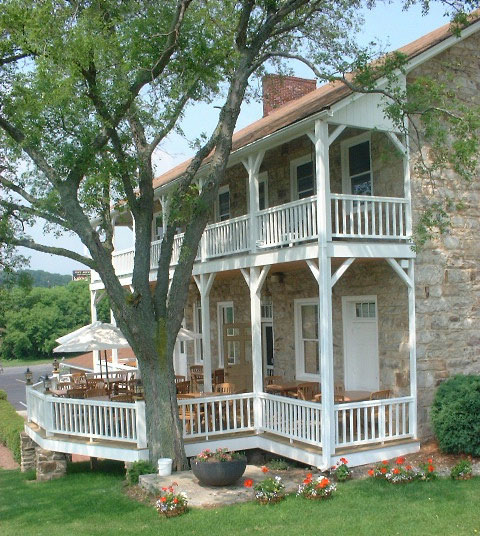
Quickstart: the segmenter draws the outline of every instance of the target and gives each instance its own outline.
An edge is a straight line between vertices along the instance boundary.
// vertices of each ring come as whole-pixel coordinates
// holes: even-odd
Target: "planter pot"
[[[467,474],[454,477],[453,478],[453,479],[458,480],[468,480],[472,478],[472,473],[469,473]]]
[[[264,505],[269,504],[274,504],[279,502],[285,499],[285,495],[278,495],[280,496],[269,498],[257,498],[256,501],[260,504]]]
[[[328,494],[330,495],[303,495],[303,497],[309,500],[317,500],[328,499],[332,497],[332,494]]]
[[[158,460],[158,475],[161,476],[170,476],[172,472],[172,464],[173,460],[170,458],[161,458],[159,459]]]
[[[191,461],[191,468],[193,473],[201,483],[212,486],[225,486],[234,484],[239,478],[241,478],[246,468],[246,458],[229,461],[217,462],[201,462]]]
[[[169,518],[170,517],[175,517],[184,514],[187,510],[187,506],[183,506],[172,510],[161,511],[159,510],[158,512],[161,516]]]

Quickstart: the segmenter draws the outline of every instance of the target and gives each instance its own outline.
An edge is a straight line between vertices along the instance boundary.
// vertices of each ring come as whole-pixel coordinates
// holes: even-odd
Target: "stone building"
[[[227,383],[235,384],[236,394],[179,402],[188,456],[208,446],[226,446],[237,449],[258,447],[321,467],[328,467],[343,453],[353,466],[414,451],[430,433],[428,413],[436,385],[456,372],[479,372],[480,292],[478,231],[479,227],[480,184],[467,184],[452,171],[446,171],[433,189],[415,173],[416,151],[381,111],[385,103],[379,94],[354,94],[340,82],[316,88],[312,81],[269,76],[264,84],[265,116],[235,134],[228,169],[195,261],[183,325],[202,336],[194,341],[177,343],[176,374],[188,377],[190,365],[203,365],[203,391],[212,391],[212,371],[221,370]],[[457,38],[447,25],[400,49],[408,58],[406,80],[427,74],[446,81],[466,103],[480,105],[480,18],[478,14]],[[416,252],[412,247],[413,230],[425,208],[446,196],[460,202],[447,233]],[[168,205],[168,191],[186,168],[187,162],[154,180],[160,207],[152,231],[152,278],[154,282],[163,222],[160,206]],[[132,249],[114,253],[116,272],[123,285],[131,284],[133,253]],[[298,383],[308,383],[316,393],[309,399],[279,396],[294,391]],[[91,279],[92,305],[103,284],[94,272]],[[183,234],[176,236],[172,264],[177,262]],[[278,390],[269,387],[271,375]],[[200,189],[204,175],[198,175]]]

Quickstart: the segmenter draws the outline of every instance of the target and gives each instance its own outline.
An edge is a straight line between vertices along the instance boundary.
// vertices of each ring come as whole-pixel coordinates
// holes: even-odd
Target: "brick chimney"
[[[262,78],[263,100],[263,116],[266,116],[277,108],[291,101],[299,98],[316,89],[316,80],[307,79],[290,76],[272,75],[267,75]]]

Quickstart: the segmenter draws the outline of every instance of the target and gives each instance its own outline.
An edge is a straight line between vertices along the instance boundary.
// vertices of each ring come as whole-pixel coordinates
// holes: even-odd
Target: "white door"
[[[375,391],[379,389],[378,329],[376,296],[355,296],[342,298],[342,308],[344,339],[344,373],[346,390],[360,390]]]

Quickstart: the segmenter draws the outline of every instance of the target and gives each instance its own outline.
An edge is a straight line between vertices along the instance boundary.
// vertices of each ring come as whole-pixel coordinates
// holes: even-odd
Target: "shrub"
[[[0,390],[0,400],[7,400],[7,394],[4,390]]]
[[[472,463],[466,459],[462,459],[452,468],[450,474],[451,478],[456,479],[466,479],[472,477]]]
[[[266,463],[266,465],[270,470],[275,471],[286,471],[290,469],[290,465],[286,460],[282,459],[273,459]]]
[[[156,473],[156,469],[153,464],[149,462],[140,460],[142,461],[133,462],[131,466],[128,468],[126,476],[127,482],[131,485],[138,484],[140,475]]]
[[[436,392],[431,414],[431,419],[435,435],[442,451],[449,453],[465,453],[480,457],[480,376],[470,375],[456,375],[440,385]]]
[[[8,447],[12,453],[15,460],[20,464],[21,457],[20,434],[24,429],[24,419],[19,415],[17,413],[15,409],[3,396],[4,392],[0,392],[0,442]]]

